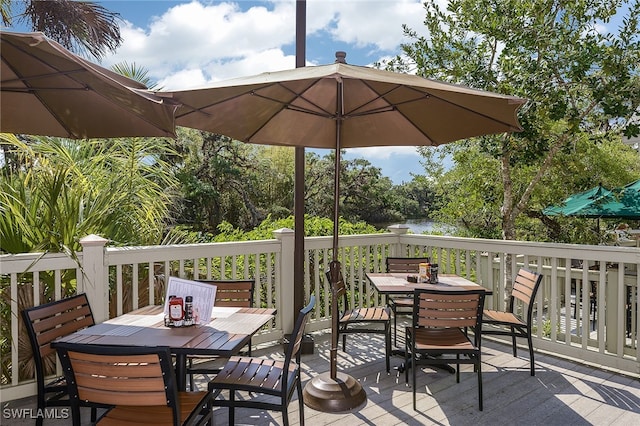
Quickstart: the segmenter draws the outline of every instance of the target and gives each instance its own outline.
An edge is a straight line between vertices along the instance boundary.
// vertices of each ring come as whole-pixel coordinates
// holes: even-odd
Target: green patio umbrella
[[[620,188],[614,189],[607,194],[600,197],[593,202],[572,214],[574,216],[602,218],[611,218],[631,220],[640,220],[640,179]]]
[[[592,206],[595,202],[603,197],[610,195],[611,191],[600,185],[597,186],[586,191],[571,195],[560,204],[555,206],[550,206],[542,210],[542,213],[547,216],[584,216],[580,213],[586,208]]]

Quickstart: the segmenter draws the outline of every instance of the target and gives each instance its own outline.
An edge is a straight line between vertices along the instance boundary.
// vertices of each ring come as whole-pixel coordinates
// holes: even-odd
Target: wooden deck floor
[[[483,345],[483,365],[484,411],[479,412],[477,402],[477,381],[471,366],[462,366],[461,383],[456,383],[454,375],[444,371],[425,368],[418,372],[418,411],[413,411],[411,388],[405,384],[404,375],[393,369],[390,375],[385,372],[383,340],[370,336],[349,336],[346,353],[338,351],[338,370],[349,373],[361,383],[367,393],[368,401],[360,411],[344,414],[323,413],[304,407],[306,425],[376,425],[504,425],[508,424],[529,425],[625,425],[640,424],[640,383],[638,379],[584,366],[560,358],[536,354],[536,377],[529,376],[528,356],[521,350],[517,359],[512,356],[510,347],[484,339]],[[329,370],[328,350],[329,344],[328,334],[314,334],[315,350],[314,355],[303,355],[304,383],[311,377]],[[236,409],[236,424],[269,425],[282,424],[282,417],[279,413],[245,409]],[[33,424],[33,420],[7,419],[7,408],[31,408],[35,411],[35,398],[3,404],[2,424]],[[282,345],[255,350],[254,354],[272,357],[283,357]],[[300,424],[297,400],[289,405],[289,418],[292,425]],[[227,425],[227,408],[217,408],[214,420],[216,425]],[[45,426],[70,425],[70,419],[46,419]],[[391,367],[399,365],[402,358],[393,358]],[[88,424],[89,414],[83,413],[84,423]],[[200,383],[205,386],[205,378]]]

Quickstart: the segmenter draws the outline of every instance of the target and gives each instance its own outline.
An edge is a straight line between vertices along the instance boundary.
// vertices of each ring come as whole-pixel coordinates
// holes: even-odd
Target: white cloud
[[[117,53],[103,61],[108,65],[122,61],[133,62],[147,69],[152,77],[159,80],[174,81],[171,76],[184,74],[185,70],[200,69],[208,82],[270,70],[292,68],[295,64],[295,58],[284,54],[281,47],[295,42],[295,11],[293,3],[279,3],[271,10],[259,5],[242,11],[237,4],[227,3],[207,5],[194,1],[169,8],[163,15],[154,17],[145,28],[137,27],[129,22],[121,30],[124,42]],[[194,86],[190,81],[183,88]],[[293,22],[283,26],[282,22]]]
[[[158,82],[158,86],[165,90],[175,90],[202,87],[211,82],[272,71],[295,68],[296,1],[292,0],[253,2],[211,2],[195,0],[176,4],[168,1],[166,10],[162,11],[162,1],[154,2],[154,16],[132,16],[125,7],[121,7],[121,16],[128,21],[120,30],[124,40],[117,53],[106,58],[102,63],[106,66],[125,61],[147,70],[150,77]],[[421,30],[424,16],[422,0],[307,0],[306,23],[307,27],[306,60],[308,65],[332,63],[335,50],[347,50],[347,63],[364,65],[398,54],[400,43],[404,43],[402,25],[406,24],[413,29]],[[392,154],[417,156],[413,147],[388,147],[352,150],[369,159],[389,159]]]
[[[186,88],[208,82],[272,71],[293,68],[295,64],[295,0],[280,1],[250,2],[251,8],[245,2],[233,3],[229,2],[210,4],[199,1],[174,5],[161,14],[150,18],[144,25],[127,22],[121,30],[124,42],[116,54],[105,59],[104,65],[125,61],[148,69],[151,77],[174,88]],[[423,8],[421,0],[308,0],[307,5],[307,28],[306,55],[308,64],[333,63],[335,50],[347,50],[349,63],[364,65],[372,63],[382,57],[399,53],[398,46],[403,40],[402,23],[414,28],[422,28]],[[183,77],[192,75],[192,70],[201,70],[202,74],[192,81]]]
[[[341,0],[313,0],[308,2],[308,15],[311,19],[311,25],[307,27],[313,32],[328,32],[334,40],[354,45],[361,48],[369,48],[383,51],[397,48],[403,40],[402,25],[406,24],[413,29],[421,26],[424,15],[422,1],[406,0],[351,0],[347,1]]]
[[[389,146],[385,147],[376,147],[354,148],[346,150],[348,154],[364,157],[366,158],[387,159],[394,155],[417,155],[416,147],[410,146]]]

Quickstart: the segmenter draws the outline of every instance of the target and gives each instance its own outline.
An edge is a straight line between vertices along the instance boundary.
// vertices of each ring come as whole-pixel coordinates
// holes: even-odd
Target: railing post
[[[388,231],[398,236],[398,239],[396,243],[390,246],[390,256],[394,256],[401,257],[407,256],[402,247],[401,246],[399,236],[407,233],[409,229],[408,225],[400,224],[395,224],[387,227]]]
[[[304,286],[304,282],[298,283],[294,283],[294,240],[295,232],[287,227],[274,231],[274,237],[281,242],[280,267],[280,298],[276,298],[281,302],[277,309],[282,322],[282,329],[285,334],[289,333],[293,330],[297,313],[294,310],[294,285]]]
[[[604,307],[605,305],[605,333],[606,349],[611,353],[622,356],[618,348],[618,344],[620,337],[620,332],[624,336],[623,330],[619,330],[619,322],[618,318],[625,315],[624,311],[622,315],[617,308],[617,302],[619,297],[619,293],[624,291],[624,280],[620,282],[618,268],[612,268],[607,271],[606,279]],[[599,299],[598,304],[602,305],[603,301]],[[575,304],[579,304],[578,299]],[[585,321],[589,322],[588,317]]]
[[[106,279],[106,270],[104,266],[104,248],[108,240],[97,235],[91,234],[81,239],[79,243],[83,246],[82,265],[83,275],[82,288],[78,288],[78,291],[84,291],[87,295],[96,324],[109,319],[109,287]]]

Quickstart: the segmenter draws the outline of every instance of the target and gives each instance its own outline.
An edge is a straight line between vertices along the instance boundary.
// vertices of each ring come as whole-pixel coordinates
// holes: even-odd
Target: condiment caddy
[[[169,310],[164,320],[165,326],[172,327],[185,327],[194,325],[196,323],[193,308],[193,296],[187,296],[183,299],[182,297],[171,295],[169,298]]]

